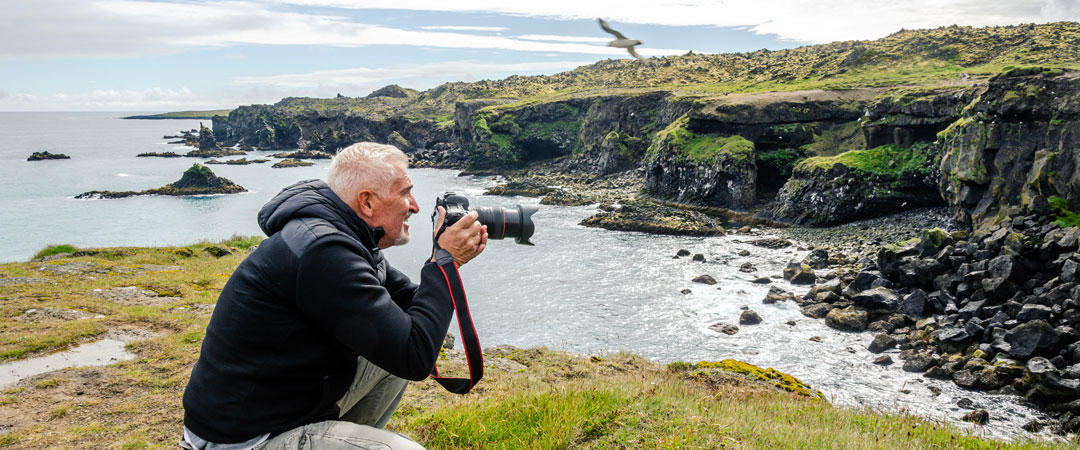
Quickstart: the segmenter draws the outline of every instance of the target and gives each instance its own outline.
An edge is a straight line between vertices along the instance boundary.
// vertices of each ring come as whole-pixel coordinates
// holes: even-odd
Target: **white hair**
[[[356,195],[363,190],[369,190],[385,195],[398,174],[398,167],[408,167],[408,158],[401,150],[394,146],[369,142],[361,142],[352,145],[338,152],[331,162],[326,181],[332,191],[350,206],[355,206]]]

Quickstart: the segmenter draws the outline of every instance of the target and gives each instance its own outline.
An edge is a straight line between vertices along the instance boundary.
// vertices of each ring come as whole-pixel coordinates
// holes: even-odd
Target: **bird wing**
[[[646,60],[635,51],[634,47],[628,47],[627,50],[630,54],[639,60],[643,61]]]
[[[607,23],[603,19],[599,18],[598,19],[599,24],[603,30],[613,35],[618,39],[627,39],[621,33],[609,27]]]

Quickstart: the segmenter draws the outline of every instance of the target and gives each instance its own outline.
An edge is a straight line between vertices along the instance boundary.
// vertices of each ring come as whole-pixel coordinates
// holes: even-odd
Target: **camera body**
[[[446,215],[444,219],[443,228],[451,226],[467,214],[469,210],[469,200],[465,197],[448,191],[436,199],[436,209],[433,213],[433,220],[437,220],[437,207],[442,206],[446,211]]]
[[[474,209],[478,212],[478,222],[488,227],[488,239],[495,239],[514,238],[516,243],[523,245],[534,245],[529,241],[534,231],[534,225],[531,216],[539,209],[534,205],[517,205],[513,208],[491,207],[479,207]],[[436,198],[436,207],[432,215],[432,221],[435,226],[438,218],[438,207],[442,206],[446,211],[444,221],[436,236],[440,236],[445,228],[454,224],[469,212],[469,201],[466,197],[451,192],[447,192]]]

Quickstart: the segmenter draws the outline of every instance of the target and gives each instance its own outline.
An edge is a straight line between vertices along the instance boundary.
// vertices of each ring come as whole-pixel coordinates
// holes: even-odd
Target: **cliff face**
[[[1076,175],[1077,75],[1067,70],[1014,71],[1001,76],[1002,67],[1038,62],[1080,68],[1080,24],[1055,24],[980,28],[954,27],[900,32],[875,41],[841,42],[781,51],[717,55],[692,54],[639,61],[605,61],[550,76],[519,76],[468,83],[449,83],[421,92],[390,85],[363,98],[286,98],[276,104],[240,107],[213,124],[213,134],[222,145],[252,146],[261,149],[306,149],[333,152],[360,140],[390,143],[410,153],[416,165],[502,171],[525,168],[582,175],[588,180],[617,173],[638,177],[651,197],[753,212],[767,219],[810,225],[835,224],[925,205],[951,204],[958,219],[978,223],[1003,219],[1012,207],[1049,211],[1050,205],[1080,209]]]
[[[264,150],[291,149],[308,149],[334,152],[355,142],[370,141],[395,144],[406,151],[433,147],[440,143],[457,144],[454,127],[428,120],[411,120],[402,116],[380,117],[368,117],[350,114],[346,111],[323,111],[315,108],[292,105],[252,105],[240,107],[231,112],[224,122],[214,121],[214,133],[224,145],[249,145]],[[388,97],[374,99],[405,102],[408,98]]]
[[[1064,200],[1070,210],[1080,209],[1080,173],[1076,171],[1080,155],[1080,72],[1034,69],[1014,71],[992,79],[986,89],[940,137],[945,152],[940,165],[940,186],[942,195],[953,209],[956,218],[982,229],[1027,210],[1045,213],[1050,210],[1048,200],[1055,196]]]

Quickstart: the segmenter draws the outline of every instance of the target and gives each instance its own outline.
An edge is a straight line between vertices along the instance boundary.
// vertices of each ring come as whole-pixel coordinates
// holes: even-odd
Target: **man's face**
[[[407,221],[412,214],[419,212],[419,206],[411,192],[413,186],[404,166],[396,166],[397,174],[386,194],[376,193],[375,200],[376,204],[370,226],[384,228],[385,234],[378,243],[379,247],[384,249],[395,245],[402,245],[408,243],[410,236]]]

